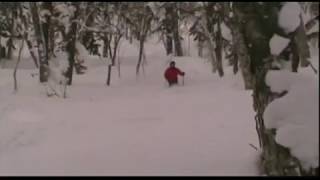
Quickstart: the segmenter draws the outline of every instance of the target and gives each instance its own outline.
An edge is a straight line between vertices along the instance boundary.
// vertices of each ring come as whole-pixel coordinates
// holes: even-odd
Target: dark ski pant
[[[170,87],[173,85],[177,85],[178,83],[178,81],[176,80],[172,80],[174,81],[170,80],[172,81],[167,80],[169,84],[169,88]]]

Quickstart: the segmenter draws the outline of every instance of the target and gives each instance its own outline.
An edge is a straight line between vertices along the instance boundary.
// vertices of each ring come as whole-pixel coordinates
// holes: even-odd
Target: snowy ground
[[[168,58],[164,56],[162,44],[157,45],[149,43],[147,47],[147,55],[148,63],[145,68],[145,75],[135,76],[135,66],[137,59],[137,50],[124,43],[121,52],[121,79],[114,67],[111,87],[105,86],[107,69],[99,59],[93,58],[86,61],[90,68],[85,75],[75,75],[73,84],[68,90],[68,99],[47,98],[44,89],[38,82],[38,77],[32,77],[31,73],[36,72],[27,61],[32,61],[25,58],[24,63],[29,64],[29,68],[18,70],[19,91],[14,95],[13,90],[12,69],[0,69],[0,175],[215,175],[258,175],[257,164],[258,152],[248,144],[258,145],[252,106],[251,92],[243,90],[243,84],[240,75],[234,76],[229,69],[226,73],[226,77],[222,79],[210,72],[210,66],[202,59],[192,57],[176,58],[177,66],[186,71],[185,84],[169,89],[163,78],[163,74]]]

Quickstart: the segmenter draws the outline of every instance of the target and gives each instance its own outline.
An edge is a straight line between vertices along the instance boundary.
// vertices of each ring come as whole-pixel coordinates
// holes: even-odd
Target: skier
[[[168,67],[165,71],[164,75],[166,80],[168,81],[170,87],[171,86],[177,84],[178,84],[178,75],[184,76],[185,74],[185,72],[183,72],[179,69],[175,67],[175,62],[173,61],[170,62],[170,67]]]

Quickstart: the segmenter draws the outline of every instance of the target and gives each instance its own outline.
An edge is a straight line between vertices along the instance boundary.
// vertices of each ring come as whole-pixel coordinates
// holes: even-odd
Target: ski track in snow
[[[121,79],[117,78],[117,69],[113,69],[113,77],[110,88],[104,85],[106,77],[106,67],[90,66],[87,74],[74,76],[73,86],[68,89],[68,99],[46,98],[43,88],[30,74],[36,70],[18,70],[19,92],[13,96],[11,76],[7,80],[9,70],[0,68],[0,134],[0,175],[258,175],[257,162],[258,153],[248,143],[258,146],[252,105],[251,92],[242,89],[242,79],[227,72],[223,80],[210,72],[210,65],[206,64],[199,59],[190,57],[176,58],[177,66],[186,71],[185,84],[169,89],[163,78],[163,71],[166,66],[165,58],[149,50],[148,61],[144,77],[142,71],[138,78],[134,75],[136,58],[122,57],[123,61]]]

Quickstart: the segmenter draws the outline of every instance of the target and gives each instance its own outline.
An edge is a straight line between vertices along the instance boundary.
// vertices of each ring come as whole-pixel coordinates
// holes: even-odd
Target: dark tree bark
[[[68,85],[72,85],[73,71],[74,67],[76,50],[75,47],[76,39],[77,27],[77,23],[72,21],[71,26],[67,35],[67,42],[66,49],[68,53],[68,57],[69,65],[68,69],[66,73],[66,78],[68,79],[67,83]],[[71,3],[76,7],[76,11],[71,21],[75,20],[78,16],[79,10],[78,4],[75,2]]]
[[[297,49],[297,47],[295,43],[290,43],[290,45],[292,52],[292,58],[291,62],[292,61],[291,65],[292,69],[292,72],[298,72],[299,62],[300,60],[299,55]]]
[[[52,35],[52,33],[50,29],[51,27],[51,15],[45,15],[45,22],[42,23],[43,34],[44,38],[44,43],[46,51],[46,59],[49,61],[51,50],[52,52],[52,47],[50,39],[53,38]],[[44,2],[43,5],[43,9],[44,9],[51,13],[53,8],[52,6],[52,2]]]
[[[216,35],[216,47],[215,49],[216,53],[217,65],[218,73],[220,77],[223,77],[224,74],[223,70],[222,59],[222,38],[220,22],[221,21],[219,17],[218,16],[217,27],[218,27]]]
[[[108,66],[108,72],[107,81],[106,82],[107,86],[110,86],[111,80],[111,76],[112,66],[110,63]]]
[[[48,78],[48,68],[46,68],[48,65],[47,53],[45,50],[44,40],[43,33],[41,30],[42,29],[41,27],[38,10],[38,6],[37,6],[36,2],[30,2],[31,11],[33,22],[34,27],[37,41],[38,47],[38,54],[40,66],[39,70],[39,74],[40,82],[47,82]]]
[[[103,37],[103,41],[104,45],[103,43],[103,49],[102,56],[104,57],[108,57],[108,52],[109,46],[108,48],[109,44],[108,39],[106,36],[104,39]]]
[[[111,59],[111,63],[109,64],[108,65],[108,74],[106,83],[109,87],[111,83],[111,76],[112,66],[115,66],[115,62],[118,55],[117,53],[118,51],[118,46],[121,39],[123,35],[119,32],[115,35],[114,36],[113,38],[112,35],[109,36],[111,37],[105,38],[104,42],[109,44],[105,45],[107,48],[108,46],[107,50],[108,48],[109,55]],[[114,41],[113,42],[113,48],[111,48],[112,39],[111,39],[112,37]],[[106,57],[106,54],[105,55]]]
[[[178,11],[177,4],[175,3],[168,3],[165,8],[166,12],[166,18],[164,23],[166,31],[166,42],[167,55],[172,53],[173,51],[173,45],[174,43],[175,55],[178,56],[183,56],[183,54],[180,37],[179,32],[179,18],[177,12]]]
[[[198,55],[199,57],[203,57],[203,42],[204,44],[203,39],[202,41],[199,37],[198,40]]]
[[[174,53],[173,52],[173,42],[172,44],[173,40],[173,39],[171,35],[172,33],[171,34],[167,34],[166,37],[166,49],[167,55]]]
[[[234,18],[231,22],[231,29],[233,41],[233,48],[234,58],[237,58],[241,72],[244,81],[245,89],[248,90],[253,89],[253,75],[251,72],[250,66],[251,62],[249,55],[247,46],[246,46],[244,38],[243,27],[241,26],[242,18],[243,15],[235,8],[234,9]]]
[[[238,58],[237,54],[234,54],[232,58],[233,68],[233,72],[235,75],[238,71]]]
[[[6,58],[10,60],[12,57],[12,50],[14,46],[13,45],[13,39],[10,37],[7,42],[7,49]]]
[[[36,67],[37,68],[39,68],[38,61],[36,56],[33,51],[33,46],[30,40],[27,39],[27,37],[25,37],[25,41],[26,41],[29,52],[33,60]]]
[[[6,57],[7,59],[11,59],[12,57],[12,52],[14,48],[13,42],[13,38],[11,37],[10,37],[7,42],[7,50]],[[15,9],[13,8],[11,8],[11,12],[8,13],[11,13],[10,25],[9,29],[10,28],[9,30],[12,34],[14,31],[14,21],[16,16],[15,15]]]
[[[149,9],[144,9],[144,13],[142,15],[142,19],[143,17],[141,24],[139,24],[141,29],[140,28],[139,37],[139,57],[136,68],[136,75],[140,74],[139,73],[140,68],[142,61],[143,55],[144,45],[147,35],[150,30],[152,18],[152,11]]]
[[[110,55],[111,53],[110,51],[107,51],[111,49],[110,45],[110,41],[107,34],[105,33],[104,37],[103,38],[103,43],[104,41],[103,48],[103,54],[102,52],[103,57],[108,57],[108,52],[109,52]],[[109,62],[108,67],[108,71],[107,78],[106,82],[107,86],[110,86],[111,81],[111,77],[112,65],[109,61],[108,64]],[[112,56],[109,57],[112,58]]]
[[[167,55],[172,54],[173,52],[173,33],[172,29],[173,29],[172,25],[172,21],[171,23],[173,17],[172,16],[172,8],[168,6],[168,7],[165,8],[166,12],[165,10],[165,15],[166,17],[164,21],[164,24],[166,32],[166,51]]]
[[[143,53],[144,45],[144,36],[142,36],[140,37],[139,46],[139,57],[138,62],[136,68],[136,72],[137,76],[139,74],[139,70],[141,65]]]

